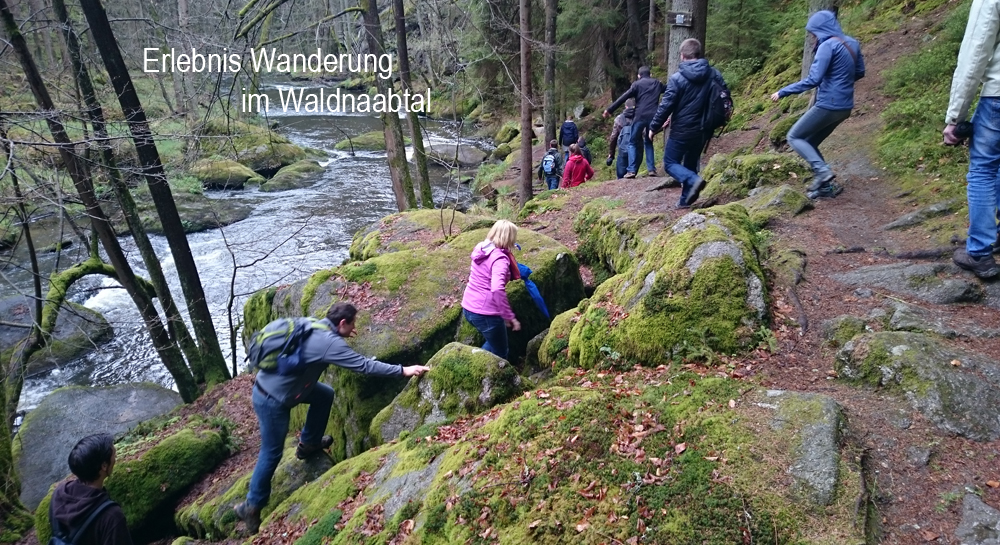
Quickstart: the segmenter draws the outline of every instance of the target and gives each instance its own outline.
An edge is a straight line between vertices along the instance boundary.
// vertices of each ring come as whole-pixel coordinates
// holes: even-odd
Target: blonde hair
[[[492,227],[487,235],[487,239],[500,249],[511,250],[516,242],[518,227],[511,222],[506,220],[498,220]]]

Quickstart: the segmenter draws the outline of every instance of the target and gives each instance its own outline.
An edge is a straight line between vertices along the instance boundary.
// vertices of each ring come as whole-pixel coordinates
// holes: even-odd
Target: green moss
[[[317,288],[335,274],[333,269],[319,271],[310,276],[306,284],[302,290],[302,295],[300,304],[302,315],[308,316],[312,301]]]
[[[716,198],[741,199],[747,197],[751,189],[763,186],[773,186],[788,184],[794,187],[801,186],[809,174],[809,169],[796,157],[786,154],[759,154],[731,156],[715,155],[701,174],[708,183],[702,195],[705,200]]]
[[[263,183],[263,179],[257,182],[262,183],[261,190],[267,192],[299,188],[315,181],[315,177],[310,175],[317,173],[323,172],[324,168],[319,165],[315,160],[301,160],[282,168],[270,179]]]
[[[574,308],[556,316],[552,321],[548,332],[539,349],[538,358],[540,364],[544,366],[550,366],[553,371],[557,371],[577,364],[569,358],[570,335],[574,325],[581,312]]]
[[[556,211],[561,210],[568,200],[570,196],[564,191],[556,189],[557,190],[544,190],[527,203],[525,205],[518,214],[518,219],[521,220],[528,218],[531,214],[543,214],[550,211]]]
[[[339,532],[336,527],[343,515],[342,511],[334,509],[334,510],[322,516],[315,525],[311,526],[307,532],[302,537],[295,541],[295,545],[323,545],[330,537],[336,537]]]
[[[778,187],[761,189],[754,194],[740,201],[747,209],[753,223],[760,226],[766,225],[774,219],[780,217],[789,218],[802,212],[813,208],[813,204],[802,191],[794,189],[788,185],[783,185]]]
[[[620,205],[620,202],[595,199],[584,206],[574,219],[573,229],[579,236],[579,243],[576,253],[581,262],[589,266],[595,275],[595,283],[599,285],[615,274],[627,270],[634,262],[637,256],[641,255],[662,225],[663,216],[658,214],[637,215],[612,207]]]
[[[497,144],[501,144],[511,142],[520,132],[520,123],[516,121],[509,121],[504,123],[494,136],[494,140]]]
[[[244,323],[243,334],[245,342],[255,332],[261,330],[268,323],[278,317],[274,312],[272,307],[277,288],[272,287],[255,293],[248,299],[243,308],[243,319]]]
[[[199,134],[203,136],[215,137],[198,139],[203,155],[218,155],[230,158],[257,172],[275,171],[305,158],[305,151],[300,147],[293,144],[287,139],[266,128],[233,119],[212,118],[201,128]]]
[[[257,183],[263,182],[263,178],[246,166],[231,160],[219,158],[198,160],[189,167],[190,174],[202,183],[205,187],[216,188],[236,187],[241,188],[246,182]]]
[[[798,120],[804,112],[796,110],[792,111],[798,111],[798,113],[788,115],[773,126],[768,135],[772,148],[777,149],[787,142],[787,133]]]
[[[371,131],[348,139],[346,138],[337,142],[333,148],[343,151],[349,151],[353,148],[354,151],[384,151],[386,148],[385,136],[383,131]],[[405,145],[410,145],[410,139],[404,136]]]

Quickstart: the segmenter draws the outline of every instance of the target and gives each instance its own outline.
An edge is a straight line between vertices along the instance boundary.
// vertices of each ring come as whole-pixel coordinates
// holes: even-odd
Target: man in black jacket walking
[[[641,66],[638,72],[638,78],[631,87],[603,112],[603,118],[608,117],[629,98],[633,98],[636,104],[633,124],[638,128],[647,126],[652,118],[665,87],[662,82],[650,76],[650,70],[648,66]],[[645,150],[647,170],[650,176],[657,176],[656,166],[652,141],[646,130],[633,130],[632,135],[632,140],[634,147],[634,153],[626,170],[625,178],[635,178]]]
[[[660,130],[667,119],[671,117],[670,132],[664,151],[664,166],[667,173],[682,184],[683,190],[676,208],[688,208],[696,201],[706,182],[698,175],[700,159],[707,134],[703,122],[705,111],[708,106],[708,96],[711,78],[723,78],[703,57],[701,42],[695,39],[686,39],[680,46],[681,61],[678,71],[671,75],[661,102],[644,132],[651,138]]]

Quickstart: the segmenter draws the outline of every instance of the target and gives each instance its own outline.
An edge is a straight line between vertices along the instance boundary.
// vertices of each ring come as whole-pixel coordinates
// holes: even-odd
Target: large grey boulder
[[[443,422],[464,414],[475,414],[507,401],[521,392],[521,380],[515,368],[504,360],[480,348],[474,348],[457,342],[445,345],[427,364],[432,370],[418,379],[411,380],[399,395],[372,420],[370,434],[377,443],[390,441],[398,437],[401,432],[414,430],[422,425]]]
[[[846,344],[837,356],[837,370],[840,377],[850,382],[880,387],[900,393],[918,410],[943,430],[979,441],[991,441],[1000,438],[1000,364],[990,358],[948,346],[941,340],[925,335],[906,332],[881,332],[859,335]]]
[[[955,530],[955,536],[961,545],[1000,545],[1000,511],[986,504],[977,496],[971,493],[964,496],[961,522]]]
[[[832,275],[833,279],[848,285],[880,288],[897,293],[922,299],[928,302],[938,304],[946,304],[968,302],[976,302],[983,298],[983,288],[979,283],[970,278],[941,277],[940,273],[958,273],[959,269],[954,265],[942,263],[905,263],[864,267],[847,273]]]
[[[28,374],[40,373],[70,362],[85,355],[110,340],[114,334],[113,328],[100,313],[77,304],[68,302],[61,307],[51,342],[33,355],[28,361]],[[0,319],[5,323],[19,323],[27,325],[31,323],[32,303],[27,297],[15,296],[0,299]],[[5,361],[9,361],[16,345],[27,336],[29,329],[0,324],[0,357]]]
[[[487,157],[486,153],[471,145],[440,142],[433,142],[425,145],[425,150],[428,157],[434,160],[440,161],[453,166],[457,165],[466,166],[476,166],[482,163]]]
[[[21,501],[30,509],[34,509],[47,493],[51,484],[65,477],[70,473],[67,463],[68,456],[73,446],[84,436],[103,432],[119,435],[145,420],[167,413],[182,402],[177,392],[149,383],[140,383],[101,387],[67,387],[56,390],[46,397],[37,408],[28,413],[14,443],[14,453],[18,470],[22,481]]]

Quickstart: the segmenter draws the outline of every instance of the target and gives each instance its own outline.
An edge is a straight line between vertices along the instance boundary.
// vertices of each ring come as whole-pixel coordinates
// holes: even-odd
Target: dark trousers
[[[481,333],[485,339],[485,342],[481,348],[506,360],[508,352],[507,330],[505,321],[501,316],[484,315],[472,312],[466,309],[462,310],[467,321]]]
[[[668,174],[686,186],[691,186],[698,177],[699,165],[704,143],[704,138],[699,136],[684,138],[675,138],[671,136],[667,141],[664,152],[664,168]]]

